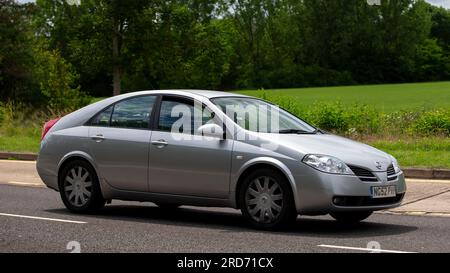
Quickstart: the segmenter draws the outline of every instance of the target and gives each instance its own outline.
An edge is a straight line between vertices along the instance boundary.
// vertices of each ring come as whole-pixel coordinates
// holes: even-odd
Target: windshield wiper
[[[281,130],[280,129],[279,134],[315,134],[318,132],[314,131],[307,131],[299,129],[283,129],[285,130]]]
[[[319,134],[317,133],[324,134],[329,134],[329,133],[321,129],[318,128],[317,127],[313,133],[314,134]]]

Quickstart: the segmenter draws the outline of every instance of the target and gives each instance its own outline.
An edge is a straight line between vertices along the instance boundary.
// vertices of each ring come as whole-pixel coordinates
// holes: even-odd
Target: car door
[[[185,97],[163,96],[155,118],[155,126],[151,139],[149,169],[149,187],[151,192],[214,198],[228,198],[229,190],[231,156],[233,141],[225,139],[212,139],[193,134],[199,126],[194,121],[194,100]],[[208,122],[214,122],[214,114],[208,108],[203,105],[203,114],[201,124]],[[189,121],[191,125],[183,123],[180,128],[173,130],[175,125],[180,125],[181,120]],[[190,114],[185,112],[179,109],[189,110]]]
[[[113,187],[121,190],[145,192],[148,191],[148,160],[149,146],[151,134],[150,125],[151,117],[153,109],[157,96],[153,95],[135,97],[123,100],[116,103],[98,114],[92,120],[90,124],[89,133],[90,140],[89,147],[93,158],[97,166],[100,177]]]

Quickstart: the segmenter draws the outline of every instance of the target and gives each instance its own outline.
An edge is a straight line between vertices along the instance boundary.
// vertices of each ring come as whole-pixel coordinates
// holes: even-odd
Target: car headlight
[[[389,156],[391,157],[393,168],[394,166],[395,173],[399,173],[401,170],[397,160],[393,156]]]
[[[317,155],[311,154],[304,157],[302,161],[306,164],[320,171],[328,173],[335,174],[353,175],[353,173],[347,165],[341,160],[337,158],[331,156],[321,155]]]

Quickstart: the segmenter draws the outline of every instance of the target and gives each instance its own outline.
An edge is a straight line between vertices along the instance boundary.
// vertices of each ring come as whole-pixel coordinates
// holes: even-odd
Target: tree
[[[35,61],[34,76],[39,83],[40,91],[47,98],[49,110],[55,114],[65,114],[87,105],[91,99],[82,92],[80,90],[80,86],[74,87],[73,86],[79,76],[74,70],[72,66],[64,60],[56,50],[49,51],[42,47],[35,47]]]
[[[33,85],[29,67],[33,63],[32,44],[31,34],[32,30],[29,23],[29,19],[33,11],[32,6],[28,5],[20,5],[11,0],[0,0],[0,91],[0,100],[13,99],[17,100],[20,99],[33,98],[34,96],[32,85]]]
[[[117,95],[121,93],[121,78],[123,74],[123,55],[122,57],[124,44],[127,40],[127,30],[131,27],[129,22],[132,22],[132,18],[139,15],[139,11],[143,9],[148,2],[149,1],[136,0],[129,2],[130,1],[112,0],[106,0],[104,1],[100,1],[100,5],[103,4],[105,8],[103,16],[103,20],[112,27],[111,35],[112,37],[112,47],[113,69],[113,94]],[[132,39],[135,37],[129,37]]]
[[[435,39],[427,39],[417,47],[416,73],[418,80],[423,81],[438,81],[448,79],[450,75],[450,58],[446,56],[444,51]]]
[[[90,61],[85,60],[93,60],[96,65],[96,72],[104,73],[106,67],[112,67],[107,73],[112,75],[113,95],[121,94],[121,82],[124,71],[124,64],[129,56],[123,53],[127,43],[137,37],[128,37],[127,33],[132,26],[133,19],[138,17],[141,10],[152,1],[138,0],[128,2],[116,0],[82,0],[79,5],[71,5],[62,0],[37,0],[40,13],[36,21],[41,37],[48,39],[51,48],[59,50],[64,58],[72,62],[77,63],[87,69],[84,65],[90,65]],[[90,53],[94,55],[85,56]]]
[[[450,10],[442,8],[430,7],[432,15],[432,19],[431,36],[438,39],[439,44],[443,46],[446,49],[450,50]]]
[[[37,0],[36,4],[18,5],[10,0],[0,0],[4,4],[0,16],[2,43],[0,47],[0,82],[3,97],[17,97],[20,93],[40,92],[43,78],[29,70],[41,55],[70,68],[68,74],[78,75],[70,80],[69,89],[78,89],[94,96],[107,96],[135,90],[177,88],[229,89],[245,88],[275,88],[353,84],[438,80],[450,80],[450,11],[434,7],[422,0],[396,0],[382,1],[380,6],[372,6],[361,0],[141,0],[130,1],[110,0],[82,0],[79,5],[71,5],[66,0]],[[41,47],[36,51],[30,50],[37,46]]]

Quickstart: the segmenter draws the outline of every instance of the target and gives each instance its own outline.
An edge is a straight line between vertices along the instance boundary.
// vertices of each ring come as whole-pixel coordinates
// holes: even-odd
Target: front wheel
[[[273,170],[262,169],[254,172],[245,178],[240,191],[240,204],[242,213],[253,227],[261,229],[274,229],[282,227],[294,221],[297,216],[291,189],[285,177],[277,171]]]
[[[333,212],[329,214],[336,220],[343,223],[357,223],[366,219],[374,212],[371,211],[356,211],[352,212]]]
[[[89,163],[79,160],[71,162],[64,167],[59,178],[59,189],[62,200],[66,207],[72,212],[81,213],[90,212],[101,208],[105,205],[105,201],[102,195],[97,176],[93,167]]]

